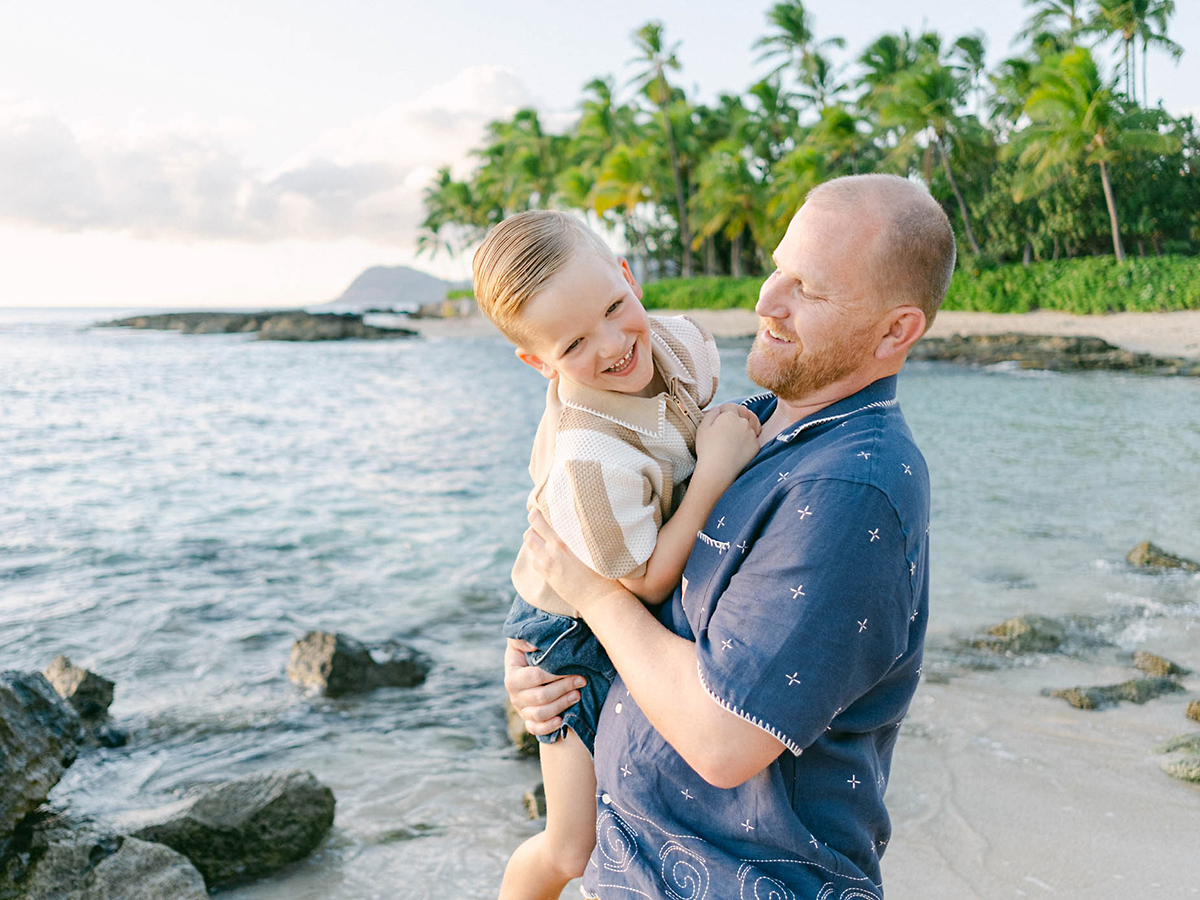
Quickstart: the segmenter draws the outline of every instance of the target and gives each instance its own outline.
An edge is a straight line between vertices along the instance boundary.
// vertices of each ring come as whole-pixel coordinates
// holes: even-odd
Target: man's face
[[[786,401],[829,401],[838,397],[824,397],[821,392],[853,374],[870,362],[881,337],[879,324],[882,312],[867,265],[875,228],[849,212],[810,201],[799,210],[774,254],[777,268],[762,285],[756,311],[760,317],[759,331],[747,360],[748,377]]]

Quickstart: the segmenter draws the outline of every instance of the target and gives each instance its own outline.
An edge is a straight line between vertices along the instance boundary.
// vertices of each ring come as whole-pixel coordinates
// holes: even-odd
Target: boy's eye
[[[615,311],[620,307],[623,301],[622,300],[618,300],[613,303],[609,307],[606,312],[606,315],[612,314]]]
[[[581,344],[582,340],[581,338],[577,338],[568,345],[563,352],[564,355],[571,352],[575,349]]]

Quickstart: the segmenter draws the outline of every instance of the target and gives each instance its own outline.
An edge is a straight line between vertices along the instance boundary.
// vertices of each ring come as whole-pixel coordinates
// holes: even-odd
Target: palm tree
[[[1093,31],[1116,38],[1123,47],[1123,68],[1125,76],[1126,94],[1130,99],[1136,99],[1136,61],[1137,39],[1141,37],[1143,57],[1143,98],[1147,97],[1146,80],[1146,54],[1151,44],[1163,49],[1178,61],[1184,49],[1166,36],[1167,22],[1175,11],[1175,0],[1096,0],[1096,13],[1089,27]]]
[[[1013,144],[1023,170],[1015,186],[1014,195],[1018,202],[1038,192],[1078,160],[1098,167],[1109,216],[1114,253],[1118,261],[1124,261],[1125,256],[1120,237],[1120,226],[1108,165],[1123,154],[1135,151],[1167,153],[1177,150],[1178,140],[1153,128],[1139,128],[1137,119],[1128,112],[1114,94],[1115,82],[1102,79],[1090,50],[1081,47],[1041,64],[1033,74],[1033,89],[1024,108],[1032,123]]]
[[[748,230],[752,236],[757,232],[761,207],[761,187],[747,162],[744,143],[728,138],[712,147],[697,169],[698,188],[691,198],[692,211],[697,215],[698,231],[696,241],[721,233],[731,243],[730,274],[740,278],[743,237]]]
[[[796,111],[790,102],[790,95],[783,89],[778,76],[770,76],[749,87],[747,100],[753,101],[746,109],[744,125],[744,139],[764,168],[776,162],[795,140],[798,128]]]
[[[629,61],[645,64],[645,68],[631,79],[657,109],[660,115],[666,138],[674,183],[677,219],[682,248],[681,275],[686,278],[692,275],[691,237],[688,219],[687,193],[669,108],[674,97],[674,92],[666,77],[667,70],[676,71],[681,67],[675,54],[679,45],[664,46],[664,25],[658,21],[650,21],[632,35],[640,55]]]
[[[417,240],[417,255],[428,254],[435,259],[440,251],[444,250],[453,258],[485,230],[486,214],[473,200],[470,185],[453,179],[450,168],[445,166],[439,169],[433,182],[424,189],[423,200],[425,214]],[[476,218],[482,214],[484,218]]]
[[[903,156],[917,146],[935,149],[946,178],[955,196],[963,221],[965,237],[972,252],[978,255],[980,250],[972,229],[968,209],[950,164],[950,147],[962,131],[973,123],[973,117],[960,116],[958,112],[967,90],[967,82],[959,73],[941,61],[935,53],[924,52],[918,63],[904,68],[878,87],[875,100],[882,126],[898,128],[897,145],[893,155]],[[933,47],[935,35],[927,34],[921,38],[925,47]]]
[[[1087,28],[1088,20],[1084,14],[1090,0],[1025,0],[1025,6],[1034,10],[1023,29],[1015,36],[1014,40],[1030,40],[1036,43],[1039,36],[1049,34],[1063,38],[1068,46],[1074,45],[1079,37]]]
[[[1175,13],[1175,0],[1146,0],[1144,13],[1137,30],[1137,36],[1142,39],[1143,93],[1143,106],[1149,106],[1148,95],[1147,60],[1149,48],[1152,44],[1168,53],[1176,61],[1180,60],[1184,48],[1166,36],[1168,19]]]
[[[812,20],[801,0],[784,0],[772,6],[767,13],[767,22],[777,30],[756,40],[753,47],[764,49],[758,60],[779,59],[778,63],[771,73],[776,74],[789,67],[794,68],[801,83],[811,83],[818,64],[813,59],[823,47],[845,48],[845,40],[839,36],[816,41]],[[827,69],[829,64],[827,60],[822,63]]]

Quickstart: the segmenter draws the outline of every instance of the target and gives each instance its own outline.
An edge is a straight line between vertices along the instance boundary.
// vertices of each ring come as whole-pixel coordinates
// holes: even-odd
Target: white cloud
[[[235,145],[247,124],[181,122],[155,128],[142,123],[118,131],[100,123],[70,124],[47,110],[10,102],[0,108],[0,223],[64,232],[105,231],[158,240],[315,241],[355,238],[410,248],[420,226],[422,193],[438,166],[449,164],[460,178],[473,165],[469,152],[478,142],[487,123],[534,101],[528,90],[509,70],[492,66],[472,67],[415,100],[323,134],[311,146],[299,149],[280,165],[268,170],[250,165]]]

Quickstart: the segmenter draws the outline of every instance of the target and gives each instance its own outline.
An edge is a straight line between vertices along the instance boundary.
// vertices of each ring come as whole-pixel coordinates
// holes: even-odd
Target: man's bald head
[[[946,294],[954,268],[956,252],[954,235],[947,216],[925,188],[897,175],[869,174],[837,178],[819,185],[808,194],[805,204],[817,204],[831,210],[853,214],[863,233],[873,234],[871,244],[862,255],[879,301],[889,306],[908,305],[920,308],[925,313],[926,329],[931,324]]]

